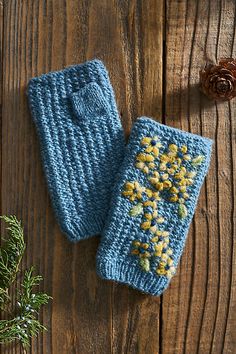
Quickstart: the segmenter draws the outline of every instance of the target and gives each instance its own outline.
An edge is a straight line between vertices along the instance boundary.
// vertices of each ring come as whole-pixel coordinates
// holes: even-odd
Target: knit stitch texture
[[[53,207],[61,230],[68,236],[71,241],[77,241],[100,233],[103,227],[109,204],[112,188],[114,184],[118,168],[123,159],[125,143],[123,131],[116,106],[114,94],[109,79],[108,74],[102,62],[98,60],[93,60],[80,65],[72,66],[57,72],[52,72],[30,80],[28,87],[28,97],[32,116],[36,126],[40,142],[42,160]]]
[[[97,255],[97,271],[101,278],[122,282],[142,291],[154,295],[159,295],[166,289],[175,270],[183,250],[187,234],[194,212],[202,183],[209,167],[212,141],[206,138],[162,125],[146,117],[140,117],[133,127],[123,163],[119,172],[118,181],[113,191],[110,210],[102,236]]]

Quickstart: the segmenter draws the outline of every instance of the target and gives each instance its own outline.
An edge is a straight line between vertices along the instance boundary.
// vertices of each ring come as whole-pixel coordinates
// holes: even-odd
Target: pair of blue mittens
[[[61,229],[71,241],[78,241],[98,234],[102,235],[97,255],[97,272],[103,278],[125,283],[144,292],[159,296],[167,287],[171,278],[175,273],[177,264],[182,253],[187,233],[195,208],[202,183],[209,166],[212,141],[205,138],[162,125],[146,117],[138,118],[134,125],[127,146],[125,146],[124,134],[117,109],[113,90],[106,70],[101,61],[93,60],[80,65],[69,67],[62,71],[49,73],[30,80],[28,88],[28,95],[31,112],[39,136],[42,160],[53,207]]]

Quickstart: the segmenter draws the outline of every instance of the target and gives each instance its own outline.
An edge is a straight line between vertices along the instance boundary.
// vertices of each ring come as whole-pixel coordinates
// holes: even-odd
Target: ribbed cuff
[[[58,222],[58,224],[60,224],[61,231],[66,235],[71,242],[78,242],[78,240],[83,239],[87,239],[91,237],[100,235],[102,229],[104,225],[104,221],[101,217],[99,218],[93,216],[93,218],[85,218],[82,220],[77,220],[79,221],[75,223],[72,223],[69,219],[68,223],[66,220],[62,220],[56,215]]]
[[[115,259],[112,261],[105,259],[101,260],[99,256],[97,263],[97,273],[102,279],[109,280],[125,284],[140,291],[151,295],[158,296],[168,287],[169,282],[167,278],[163,277],[158,278],[150,272],[145,273],[140,269],[127,263],[123,262],[119,262],[119,260]]]

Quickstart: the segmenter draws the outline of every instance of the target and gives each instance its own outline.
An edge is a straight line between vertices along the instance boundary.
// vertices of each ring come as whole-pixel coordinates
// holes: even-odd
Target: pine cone
[[[236,96],[236,60],[231,58],[227,59],[221,59],[218,65],[209,64],[202,70],[200,72],[201,89],[205,95],[209,96],[208,97],[217,101],[227,101],[231,99]]]

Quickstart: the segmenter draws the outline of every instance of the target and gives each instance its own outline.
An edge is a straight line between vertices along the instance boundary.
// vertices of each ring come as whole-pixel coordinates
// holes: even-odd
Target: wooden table
[[[59,354],[107,354],[206,353],[221,354],[236,353],[236,314],[235,239],[233,235],[235,228],[235,175],[236,151],[235,147],[236,121],[235,117],[236,99],[229,103],[217,104],[206,99],[198,90],[199,71],[207,59],[215,60],[236,55],[235,38],[236,6],[234,0],[166,0],[118,0],[0,0],[1,20],[0,35],[2,74],[1,97],[2,105],[1,196],[2,214],[15,214],[24,222],[27,245],[27,255],[24,260],[23,268],[34,263],[45,279],[42,288],[53,296],[53,302],[42,311],[40,318],[49,329],[33,341],[30,353]],[[178,271],[169,288],[162,297],[156,298],[142,294],[125,286],[100,280],[95,273],[95,255],[99,240],[97,237],[72,245],[60,232],[51,207],[40,160],[39,146],[34,127],[27,105],[26,86],[30,78],[52,70],[58,70],[68,65],[79,63],[95,57],[102,59],[108,68],[117,99],[123,125],[127,135],[137,116],[146,115],[166,124],[209,137],[215,141],[210,171],[203,187],[184,253]],[[21,353],[20,348],[12,345],[0,353]]]

